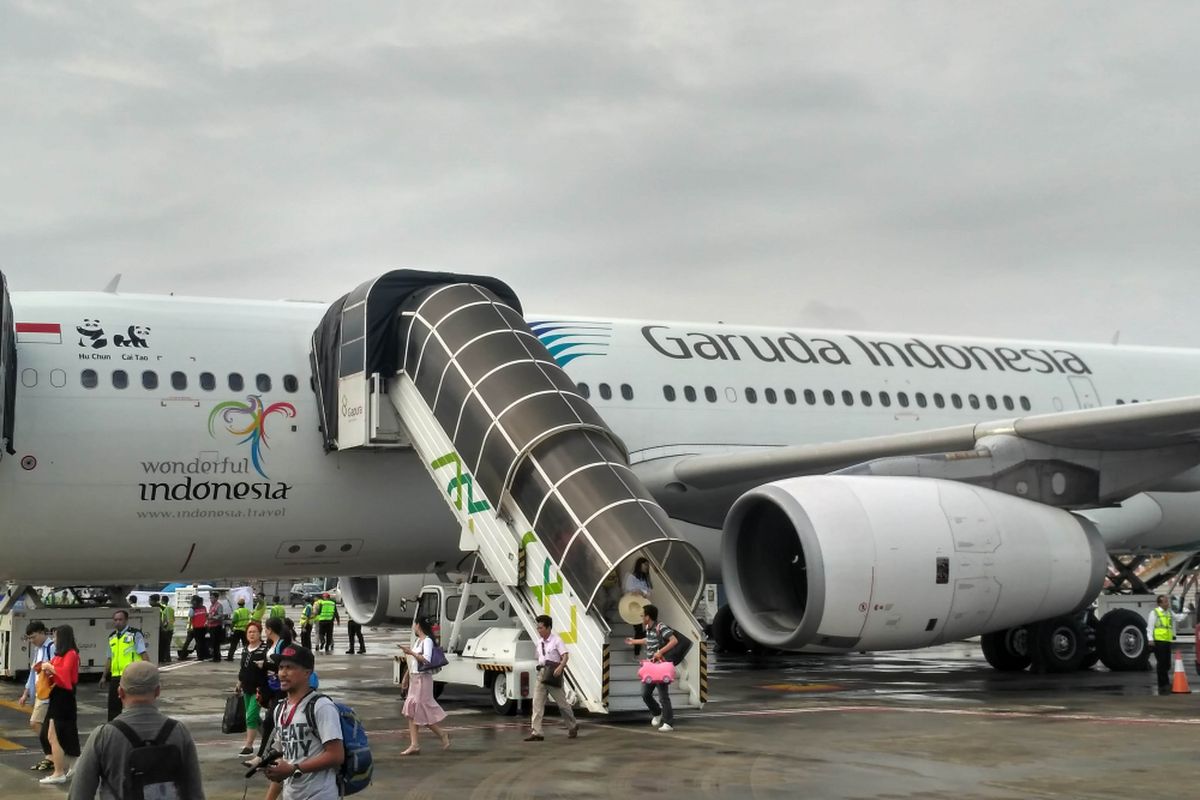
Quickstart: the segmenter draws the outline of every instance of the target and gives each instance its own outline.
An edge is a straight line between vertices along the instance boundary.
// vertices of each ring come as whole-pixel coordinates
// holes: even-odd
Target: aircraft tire
[[[757,652],[762,648],[746,634],[735,618],[729,605],[725,605],[720,608],[714,617],[712,627],[713,635],[718,651],[732,653]]]
[[[1075,616],[1062,616],[1038,623],[1031,628],[1034,662],[1047,672],[1058,673],[1067,673],[1079,670],[1087,656],[1088,650],[1087,633],[1082,620]]]
[[[1100,659],[1109,670],[1116,671],[1144,671],[1147,667],[1151,650],[1146,640],[1145,629],[1146,620],[1137,613],[1127,609],[1115,609],[1105,614],[1100,621],[1097,631],[1097,649]]]
[[[1025,670],[1032,661],[1029,651],[1029,647],[1032,634],[1026,625],[985,634],[981,638],[981,648],[985,658],[994,669],[1004,672],[1015,672]]]

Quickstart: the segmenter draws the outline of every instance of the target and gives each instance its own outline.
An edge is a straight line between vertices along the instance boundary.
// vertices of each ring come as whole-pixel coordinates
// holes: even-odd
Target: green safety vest
[[[1174,640],[1174,625],[1172,615],[1160,608],[1156,607],[1155,609],[1157,617],[1153,632],[1154,641],[1164,641],[1169,642]]]
[[[282,619],[286,616],[286,611],[284,606],[280,604],[271,605],[270,612],[270,617]]]
[[[313,618],[313,608],[312,604],[306,604],[303,608],[300,617],[300,622],[301,626],[310,624]]]
[[[266,609],[265,603],[261,603],[255,607],[250,617],[255,621],[262,622]]]
[[[240,606],[233,611],[232,618],[232,626],[233,630],[244,631],[247,627],[250,620],[250,610],[242,606]]]
[[[174,610],[170,605],[164,605],[160,607],[161,629],[164,631],[172,631],[174,628],[175,617]]]
[[[324,622],[333,621],[336,611],[335,603],[330,599],[323,599],[318,601],[319,605],[318,616],[319,621]]]
[[[139,659],[136,647],[136,636],[138,631],[132,628],[128,628],[122,633],[114,631],[109,638],[110,657],[111,661],[110,674],[113,678],[121,676],[126,667]]]

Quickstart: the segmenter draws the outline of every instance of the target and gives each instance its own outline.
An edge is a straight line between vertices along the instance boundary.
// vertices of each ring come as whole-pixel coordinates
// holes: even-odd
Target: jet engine
[[[410,622],[416,607],[415,600],[423,584],[426,574],[341,577],[339,583],[342,594],[342,600],[348,614],[357,622],[363,625],[401,624]]]
[[[782,649],[830,652],[918,648],[1026,624],[1082,609],[1098,595],[1109,562],[1101,540],[1091,522],[1065,511],[964,483],[913,477],[816,476],[790,479],[757,487],[738,499],[727,516],[722,543],[722,566],[730,608],[746,634],[761,644]]]

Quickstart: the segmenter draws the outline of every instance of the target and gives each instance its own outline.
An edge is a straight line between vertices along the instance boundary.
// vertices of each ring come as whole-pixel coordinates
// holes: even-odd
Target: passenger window
[[[96,371],[91,369],[84,369],[81,373],[81,383],[84,388],[93,389],[98,385],[98,377]]]
[[[900,406],[907,408],[909,405],[909,398],[905,392],[897,392],[897,400]]]
[[[216,386],[215,376],[210,372],[202,372],[200,375],[200,382],[201,388],[205,391],[213,391]]]
[[[974,394],[970,394],[968,397],[968,401],[972,409],[980,409],[980,402],[978,397]]]
[[[879,396],[880,404],[885,407],[890,407],[891,403],[891,398],[888,392],[884,391],[880,391]]]
[[[622,398],[627,401],[632,401],[634,397],[632,387],[628,384],[621,384],[620,389]]]
[[[32,388],[37,385],[38,375],[36,370],[31,368],[27,368],[21,371],[21,382],[24,387],[28,388]]]
[[[290,374],[284,375],[283,383],[285,391],[289,393],[294,393],[298,391],[298,380],[296,376]]]
[[[230,373],[228,377],[228,383],[230,391],[241,392],[244,388],[244,380],[240,373]]]
[[[811,406],[816,404],[816,398],[815,393],[811,390],[804,390],[804,395],[806,403]]]
[[[129,381],[127,372],[123,370],[114,370],[112,377],[112,383],[114,388],[119,389],[125,389],[128,387]]]
[[[706,386],[704,389],[704,394],[707,401],[714,404],[717,400],[717,393],[714,387],[710,386]]]
[[[945,408],[945,401],[943,395],[939,393],[934,393],[933,397],[935,406],[940,409]]]
[[[746,400],[750,403],[757,403],[757,393],[755,389],[748,387],[745,390],[745,394]]]
[[[951,400],[952,404],[955,409],[962,409],[963,405],[961,397],[956,393],[951,394]]]
[[[826,389],[822,393],[824,401],[826,405],[831,406],[835,404],[835,397],[834,393],[830,390]]]
[[[1023,410],[1027,411],[1031,411],[1031,404],[1029,399],[1025,396],[1020,396],[1020,404]]]
[[[916,403],[919,408],[927,408],[927,398],[923,393],[919,392],[914,395]]]
[[[784,395],[786,402],[790,405],[795,405],[797,401],[796,393],[791,389],[789,388],[784,390]]]
[[[693,386],[687,384],[684,388],[684,395],[685,399],[689,402],[695,402],[697,398],[696,392]]]
[[[873,405],[873,395],[868,391],[864,390],[860,392],[860,397],[862,405],[866,407],[869,407]]]
[[[584,398],[587,399],[591,397],[591,391],[589,385],[586,383],[578,383],[577,386],[578,393]]]
[[[612,391],[610,385],[603,382],[598,385],[599,396],[604,400],[610,400],[612,397]]]
[[[1014,410],[1015,406],[1013,400],[1011,396],[1005,395],[1003,398],[1003,402],[1006,410]]]
[[[985,398],[987,405],[990,410],[997,410],[998,406],[995,397],[989,394]]]
[[[1116,401],[1116,405],[1124,405],[1125,401],[1122,399],[1117,399]]]
[[[766,400],[769,404],[775,404],[777,401],[777,396],[776,391],[772,388],[766,388],[764,391],[764,396]]]
[[[843,404],[849,407],[854,405],[854,396],[852,392],[848,390],[842,390],[841,395],[842,400]]]
[[[676,399],[676,392],[673,386],[669,385],[663,385],[663,397],[669,402],[674,402]]]
[[[171,373],[171,382],[173,390],[181,391],[186,390],[188,383],[187,377],[185,373],[177,371]]]
[[[142,384],[145,389],[150,390],[156,390],[159,384],[158,377],[156,372],[147,370],[142,373]]]
[[[256,384],[258,392],[265,393],[271,391],[272,383],[270,376],[265,374],[258,374],[256,377]]]
[[[66,386],[67,376],[65,370],[59,369],[53,369],[50,373],[50,379],[51,385],[57,388],[62,388]]]

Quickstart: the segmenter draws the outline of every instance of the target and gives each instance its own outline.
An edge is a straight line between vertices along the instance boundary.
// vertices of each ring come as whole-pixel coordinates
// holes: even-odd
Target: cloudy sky
[[[118,271],[124,291],[329,300],[382,271],[407,265],[497,275],[511,282],[529,308],[571,313],[1097,340],[1200,346],[1195,297],[1200,293],[1200,92],[1196,91],[1200,7],[1186,4],[631,2],[414,3],[0,2],[0,264],[14,289],[99,289]]]

